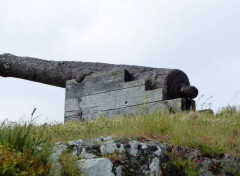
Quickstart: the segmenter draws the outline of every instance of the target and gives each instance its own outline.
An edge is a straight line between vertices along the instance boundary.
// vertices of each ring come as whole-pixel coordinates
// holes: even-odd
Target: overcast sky
[[[240,105],[240,79],[240,0],[70,0],[66,1],[60,0],[0,0],[0,54],[7,53],[22,56],[27,56],[55,60],[67,60],[111,63],[116,64],[129,64],[165,68],[175,68],[180,69],[188,75],[191,83],[199,89],[199,95],[196,99],[199,109],[211,108],[216,111],[221,107],[229,105]],[[7,119],[11,121],[16,121],[20,118],[28,120],[33,109],[37,108],[36,115],[41,115],[38,119],[39,123],[54,121],[63,123],[65,89],[18,79],[0,77],[0,121]]]

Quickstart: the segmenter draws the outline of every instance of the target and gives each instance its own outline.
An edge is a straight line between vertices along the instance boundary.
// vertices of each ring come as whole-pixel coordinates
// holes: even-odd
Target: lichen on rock
[[[57,161],[58,157],[63,151],[67,151],[78,157],[78,163],[83,175],[90,176],[110,176],[117,175],[115,176],[128,175],[148,175],[152,176],[171,175],[202,175],[200,176],[209,175],[235,175],[240,173],[240,159],[237,155],[225,154],[220,157],[208,157],[203,155],[199,149],[180,146],[174,146],[164,143],[160,143],[151,139],[146,139],[142,140],[127,138],[114,138],[110,136],[106,137],[101,137],[93,139],[88,139],[72,141],[65,144],[59,143],[55,144],[55,152],[52,156],[56,164],[55,169],[60,167]]]

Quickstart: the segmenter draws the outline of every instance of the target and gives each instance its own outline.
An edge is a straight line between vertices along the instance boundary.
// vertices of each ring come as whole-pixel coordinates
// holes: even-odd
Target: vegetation
[[[47,137],[48,129],[46,126],[37,127],[32,124],[34,119],[29,122],[26,122],[22,124],[18,123],[8,123],[5,121],[1,123],[0,130],[0,175],[6,175],[11,176],[20,175],[24,176],[25,175],[44,175],[48,174],[50,169],[50,165],[48,162],[48,157],[50,153],[48,148],[50,143],[50,138]],[[33,115],[35,110],[34,110],[32,114]]]
[[[50,155],[52,151],[52,137],[50,133],[50,128],[46,125],[37,126],[33,124],[34,119],[30,118],[33,119],[29,122],[19,123],[9,123],[5,121],[0,125],[0,176],[36,176],[45,176],[49,175],[51,166],[50,159]],[[67,154],[63,154],[60,158],[60,161],[62,165],[61,175],[70,176],[76,175],[77,170],[74,164],[70,164],[75,162],[73,157]],[[33,118],[34,111],[32,115]]]
[[[61,173],[62,175],[67,176],[79,176],[81,173],[77,163],[77,158],[78,160],[77,156],[73,156],[72,153],[63,152],[59,159],[62,167],[63,167]]]
[[[79,122],[68,122],[64,124],[46,124],[38,126],[33,124],[33,121],[22,123],[11,123],[3,122],[0,126],[0,175],[48,175],[51,165],[48,160],[51,153],[51,146],[58,141],[65,142],[82,138],[91,138],[110,135],[117,137],[128,137],[135,138],[140,137],[151,138],[162,142],[166,142],[175,145],[182,145],[190,147],[199,147],[205,155],[219,155],[222,153],[230,153],[240,155],[240,111],[235,107],[226,107],[215,115],[207,112],[197,112],[170,114],[166,112],[162,113],[155,113],[150,115],[144,114],[131,117],[121,116],[109,119],[99,118],[93,121]],[[69,175],[77,172],[73,166],[68,164],[70,160],[75,162],[75,159],[65,154],[59,159],[67,173],[62,174]],[[194,166],[188,161],[181,161],[176,160],[168,167],[175,167],[184,168],[191,172],[195,173]]]
[[[50,132],[53,137],[52,139],[52,143],[59,141],[65,141],[74,140],[82,138],[91,138],[110,135],[117,137],[141,137],[150,138],[175,145],[183,145],[191,147],[197,147],[201,148],[203,152],[207,154],[217,155],[224,152],[228,153],[237,154],[240,156],[240,112],[234,107],[228,107],[223,109],[215,115],[207,112],[196,112],[184,113],[170,114],[166,112],[162,113],[158,113],[141,115],[136,115],[133,117],[122,116],[108,119],[100,118],[92,121],[80,122],[68,122],[64,124],[57,124],[49,127]]]
[[[199,174],[196,164],[190,160],[183,159],[179,157],[180,158],[176,158],[172,157],[170,162],[168,162],[167,166],[163,169],[163,175],[167,175],[176,176],[181,175],[194,176],[198,176]]]

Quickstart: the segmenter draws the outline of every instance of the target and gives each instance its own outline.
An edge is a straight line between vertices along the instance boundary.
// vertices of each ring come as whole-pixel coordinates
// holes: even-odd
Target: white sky
[[[117,64],[130,64],[164,68],[175,68],[183,70],[188,76],[192,85],[196,86],[199,90],[199,97],[204,96],[198,102],[198,108],[209,108],[209,106],[215,110],[226,105],[240,105],[240,84],[240,0],[235,0],[70,0],[66,1],[60,0],[0,0],[0,53],[10,53],[21,56],[27,56],[55,60],[69,60],[112,63]],[[38,122],[52,121],[63,122],[64,108],[64,89],[33,82],[17,79],[0,77],[0,122],[6,118],[12,121],[16,121],[20,118],[27,120],[35,106],[37,110],[36,115],[40,115]]]

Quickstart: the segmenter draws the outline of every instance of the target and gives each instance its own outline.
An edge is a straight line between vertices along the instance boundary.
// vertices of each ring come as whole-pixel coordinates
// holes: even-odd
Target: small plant
[[[50,146],[49,141],[50,143],[51,138],[48,134],[48,129],[43,126],[38,127],[33,124],[34,118],[29,122],[24,122],[23,124],[17,123],[7,123],[5,120],[0,126],[0,158],[0,175],[48,175],[50,166],[48,160],[50,153]],[[35,111],[35,109],[32,114],[32,118]]]
[[[218,158],[223,154],[224,150],[225,149],[220,148],[222,147],[216,148],[218,147],[212,148],[206,145],[199,145],[199,147],[204,157],[205,156],[209,158],[213,158],[216,157]]]
[[[138,114],[131,117],[120,116],[113,118],[98,118],[92,121],[78,122],[73,122],[69,121],[64,124],[57,124],[48,127],[49,133],[52,137],[52,143],[59,142],[57,141],[65,142],[73,140],[88,138],[93,138],[101,136],[130,137],[139,137],[150,138],[175,145],[181,145],[201,148],[204,153],[209,153],[213,155],[218,155],[222,153],[229,153],[240,154],[239,146],[240,148],[240,112],[231,109],[231,113],[227,111],[215,115],[208,112],[194,112],[188,113],[182,112],[174,114],[170,114],[165,112],[161,112],[150,114]]]
[[[238,167],[231,166],[226,168],[225,167],[225,171],[226,175],[233,175],[233,172],[235,176],[240,176],[240,168]]]
[[[36,158],[30,149],[23,152],[18,152],[6,146],[1,145],[0,148],[0,176],[25,176],[32,175],[41,176],[45,176],[49,174],[50,169],[51,165],[46,163],[39,158],[40,157]]]
[[[8,145],[10,148],[20,152],[25,152],[25,151],[30,149],[34,152],[39,152],[38,148],[40,147],[44,147],[48,144],[51,139],[51,138],[48,134],[48,129],[47,127],[43,125],[39,127],[35,126],[33,123],[36,118],[33,118],[34,113],[36,109],[34,109],[33,113],[32,113],[30,122],[24,122],[23,124],[19,123],[7,123],[5,120],[0,126],[0,144],[4,145]]]
[[[150,138],[175,145],[180,145],[190,147],[199,148],[204,155],[211,157],[221,156],[222,153],[227,153],[240,155],[240,111],[235,107],[226,107],[215,115],[207,112],[195,112],[187,113],[183,112],[172,114],[161,112],[150,114],[137,114],[131,117],[121,116],[113,118],[98,118],[92,121],[76,122],[69,121],[64,124],[41,125],[37,126],[33,124],[33,120],[27,123],[7,123],[6,121],[0,124],[0,156],[0,164],[1,173],[18,173],[22,172],[28,176],[28,172],[24,168],[28,167],[33,168],[38,164],[42,172],[38,171],[40,176],[43,172],[46,176],[50,166],[48,159],[51,151],[51,147],[57,142],[67,142],[73,140],[88,138],[93,138],[101,136],[108,136],[134,138],[140,137],[143,138]],[[179,160],[173,159],[168,167],[180,168],[181,172],[188,173],[195,172],[192,163],[183,159]],[[71,171],[75,172],[74,165],[69,165],[74,159],[67,155],[62,157],[61,161],[66,169],[66,173],[71,175]],[[109,155],[108,158],[115,163],[122,161],[122,156],[116,155]],[[189,171],[183,169],[188,167]]]
[[[170,153],[169,156],[169,161],[165,167],[162,167],[163,175],[180,176],[198,176],[199,174],[196,164],[190,160],[181,158],[182,157],[174,157],[174,155]]]
[[[60,162],[62,167],[61,171],[61,175],[66,176],[79,176],[81,174],[79,166],[77,162],[77,156],[73,156],[72,153],[63,152],[59,159]]]
[[[221,169],[223,168],[223,164],[219,162],[215,163],[213,161],[210,165],[212,172],[217,175],[219,174]]]
[[[217,114],[217,116],[221,116],[232,115],[237,114],[239,111],[237,106],[228,106],[226,107],[225,107],[221,109],[220,110]]]
[[[111,154],[107,154],[102,156],[103,158],[107,158],[115,165],[122,165],[124,163],[124,159],[125,161],[127,157],[123,154],[121,153],[113,153]]]

